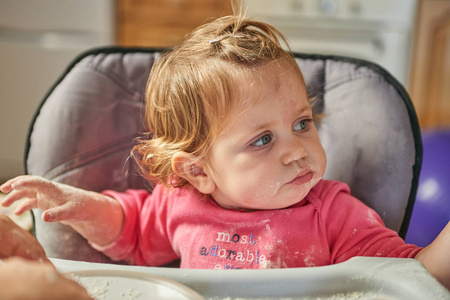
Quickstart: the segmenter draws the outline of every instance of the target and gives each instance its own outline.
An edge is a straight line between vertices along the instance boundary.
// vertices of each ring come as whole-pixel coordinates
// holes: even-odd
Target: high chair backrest
[[[357,59],[331,56],[296,54],[296,59],[303,72],[310,94],[317,98],[315,110],[323,116],[318,126],[319,134],[327,155],[328,162],[325,178],[346,182],[350,186],[353,195],[377,211],[387,226],[395,230],[404,238],[408,226],[416,193],[422,158],[422,147],[419,126],[413,106],[407,93],[398,81],[379,66]],[[154,61],[165,49],[120,48],[114,47],[93,50],[83,54],[74,61],[47,94],[37,112],[30,128],[25,156],[27,173],[90,190],[98,191],[109,189],[122,191],[129,188],[145,188],[150,186],[138,175],[134,161],[128,158],[134,139],[143,132],[144,91],[148,75]],[[42,223],[39,210],[35,210],[36,219],[35,226],[36,236],[50,257],[102,262],[110,261],[87,245],[85,240],[66,225]]]

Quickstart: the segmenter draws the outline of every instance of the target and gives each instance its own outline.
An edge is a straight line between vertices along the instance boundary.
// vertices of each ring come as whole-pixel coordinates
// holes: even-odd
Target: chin
[[[304,200],[309,193],[311,189],[307,189],[303,188],[303,189],[299,191],[300,190],[291,191],[288,196],[287,194],[285,197],[285,199],[283,202],[283,205],[279,205],[281,206],[277,209],[286,208],[294,205]],[[289,200],[286,201],[286,198],[287,199]]]
[[[292,195],[283,197],[282,201],[272,200],[272,202],[267,204],[268,205],[261,206],[260,204],[259,208],[254,208],[252,209],[259,210],[278,210],[287,208],[296,204],[300,202],[305,198],[303,197],[297,197],[299,196],[294,197]],[[288,201],[286,200],[289,199]]]

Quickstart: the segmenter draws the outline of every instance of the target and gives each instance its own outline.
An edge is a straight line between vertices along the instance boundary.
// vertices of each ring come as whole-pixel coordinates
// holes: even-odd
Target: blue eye
[[[265,135],[259,138],[253,142],[252,141],[251,146],[264,146],[268,144],[272,139],[272,137],[268,134]]]
[[[294,128],[294,131],[302,131],[307,129],[308,127],[308,123],[312,120],[306,119],[304,120],[303,120],[297,123]]]

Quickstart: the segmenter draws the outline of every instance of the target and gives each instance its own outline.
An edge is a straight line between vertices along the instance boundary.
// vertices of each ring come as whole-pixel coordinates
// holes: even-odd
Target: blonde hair
[[[188,183],[183,179],[177,177],[172,169],[172,157],[176,152],[181,151],[194,154],[199,158],[207,159],[207,153],[213,142],[226,125],[232,111],[238,104],[237,87],[243,78],[268,63],[287,58],[296,69],[301,73],[291,53],[283,50],[281,41],[287,46],[286,40],[278,30],[268,24],[248,19],[239,15],[223,17],[199,27],[186,37],[182,43],[161,57],[152,68],[146,88],[146,103],[145,118],[149,132],[146,138],[141,138],[132,151],[132,155],[139,165],[142,175],[150,181],[179,187]]]

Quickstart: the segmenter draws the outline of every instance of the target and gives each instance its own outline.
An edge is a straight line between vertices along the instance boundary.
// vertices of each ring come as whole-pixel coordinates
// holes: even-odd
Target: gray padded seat
[[[405,236],[415,199],[422,158],[422,147],[419,127],[414,109],[406,92],[399,82],[379,66],[357,59],[329,56],[296,54],[297,61],[304,74],[310,93],[318,99],[314,109],[324,115],[318,127],[320,137],[328,157],[328,163],[325,178],[347,182],[354,195],[378,212],[387,226]],[[150,188],[149,184],[139,177],[134,162],[128,158],[134,139],[144,131],[142,119],[145,86],[151,66],[163,49],[122,48],[114,47],[93,50],[83,54],[75,60],[48,93],[37,112],[30,128],[25,157],[27,173],[90,190],[98,191],[109,189],[122,191],[128,188]],[[41,221],[39,210],[35,210],[35,233],[49,257],[98,262],[109,262],[108,258],[92,249],[84,239],[67,226],[59,224],[47,224]]]

